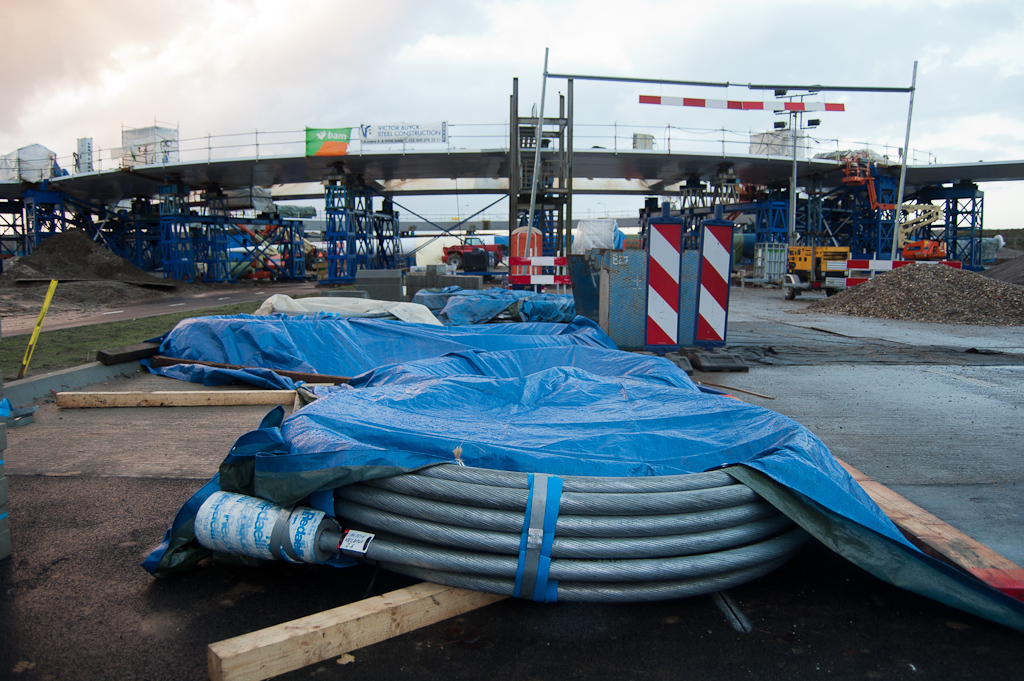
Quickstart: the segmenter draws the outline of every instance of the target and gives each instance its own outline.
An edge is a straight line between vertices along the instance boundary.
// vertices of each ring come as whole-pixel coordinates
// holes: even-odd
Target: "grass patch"
[[[38,375],[95,361],[98,350],[135,344],[161,335],[171,330],[180,320],[193,317],[220,315],[251,314],[257,305],[252,301],[222,306],[123,321],[119,321],[41,332],[26,376]],[[31,335],[24,335],[2,340],[0,344],[0,368],[6,381],[15,380]]]

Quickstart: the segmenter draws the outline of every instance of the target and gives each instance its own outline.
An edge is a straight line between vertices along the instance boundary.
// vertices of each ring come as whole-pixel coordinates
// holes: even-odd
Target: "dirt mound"
[[[153,277],[94,241],[83,230],[73,229],[47,238],[29,255],[17,259],[1,276],[6,282],[29,279],[56,279],[60,281],[119,281],[142,285],[166,286],[166,282]]]
[[[51,308],[53,312],[98,310],[108,306],[143,301],[171,294],[180,295],[196,287],[153,277],[89,238],[84,231],[75,229],[46,238],[31,254],[6,263],[0,279],[0,314],[11,315],[38,313],[45,296],[50,278],[59,281]]]
[[[1020,285],[1024,285],[1024,257],[1017,257],[985,270],[981,274],[987,277],[997,280]]]
[[[851,288],[837,295],[808,305],[802,312],[831,314],[923,322],[1001,326],[1024,325],[1024,286],[991,279],[969,271],[964,271],[941,265],[907,265],[879,275],[869,281]]]

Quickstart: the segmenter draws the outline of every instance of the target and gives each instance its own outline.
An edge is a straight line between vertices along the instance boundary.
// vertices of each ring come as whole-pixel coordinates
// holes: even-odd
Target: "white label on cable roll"
[[[339,548],[343,551],[351,551],[365,554],[371,541],[375,538],[375,534],[352,530],[348,530],[345,535]]]
[[[544,535],[543,528],[529,528],[527,538],[527,547],[530,548],[540,549],[542,547]]]

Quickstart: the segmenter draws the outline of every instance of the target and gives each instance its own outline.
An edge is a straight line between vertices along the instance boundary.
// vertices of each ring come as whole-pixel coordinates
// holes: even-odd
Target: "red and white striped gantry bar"
[[[839,112],[845,112],[845,104],[841,103],[781,101],[772,102],[708,99],[700,98],[639,95],[639,103],[646,104],[684,106],[736,110],[758,110],[780,112],[814,112],[818,111]]]

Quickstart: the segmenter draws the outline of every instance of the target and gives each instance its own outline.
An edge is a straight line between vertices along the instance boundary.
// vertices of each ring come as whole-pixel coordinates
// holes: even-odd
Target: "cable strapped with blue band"
[[[543,602],[557,602],[557,582],[548,580],[551,562],[551,554],[563,485],[562,479],[557,476],[546,474],[530,474],[528,478],[529,490],[521,540],[513,595]]]

